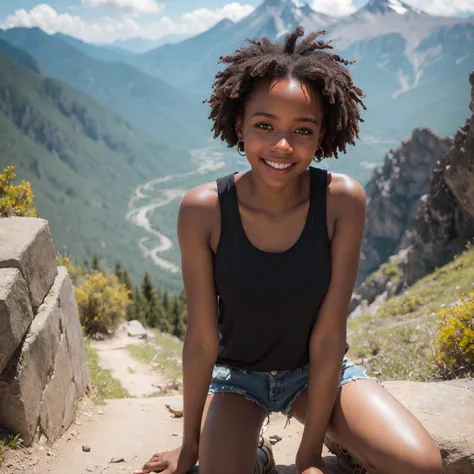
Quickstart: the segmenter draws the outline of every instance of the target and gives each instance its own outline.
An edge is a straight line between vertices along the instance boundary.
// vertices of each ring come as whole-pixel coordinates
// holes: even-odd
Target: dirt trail
[[[93,345],[99,355],[99,364],[102,368],[111,370],[114,377],[118,379],[134,398],[108,400],[106,406],[95,405],[86,396],[79,404],[75,421],[63,436],[51,446],[37,444],[30,448],[9,451],[0,469],[1,474],[86,474],[112,474],[132,473],[142,465],[156,451],[174,448],[180,445],[182,438],[182,419],[174,418],[165,405],[182,407],[182,395],[168,396],[146,397],[157,391],[153,384],[166,383],[166,378],[147,365],[135,361],[124,347],[128,344],[143,344],[143,341],[128,336],[126,330],[122,328],[115,337],[107,341],[94,342]],[[294,419],[285,429],[286,419],[283,415],[272,414],[265,436],[278,435],[283,439],[274,446],[275,457],[279,466],[279,474],[296,474],[293,464],[302,432],[302,426]],[[332,467],[333,474],[342,474],[336,467],[335,457],[328,457],[328,466]],[[110,463],[113,458],[124,459],[118,463]],[[83,451],[83,446],[90,446],[90,452]]]
[[[105,407],[94,406],[88,399],[82,402],[76,421],[67,432],[52,448],[35,446],[25,457],[25,451],[19,450],[10,452],[4,464],[6,471],[1,470],[2,474],[16,474],[27,472],[31,474],[103,474],[114,474],[131,473],[138,468],[157,450],[170,449],[179,445],[182,438],[182,420],[173,418],[165,404],[181,405],[181,397],[177,396],[110,400]],[[277,434],[283,439],[274,446],[275,457],[279,466],[279,474],[296,474],[293,464],[303,427],[294,420],[285,428],[286,418],[280,415],[272,415],[266,436]],[[328,457],[327,461],[334,474],[342,474],[335,467],[335,457]],[[113,457],[124,458],[123,462],[115,464],[110,462]],[[82,450],[83,444],[90,447],[90,453]]]
[[[127,390],[132,397],[144,397],[156,393],[157,389],[156,385],[165,385],[167,380],[162,374],[156,371],[150,366],[135,360],[125,348],[129,344],[141,345],[145,344],[144,340],[128,336],[126,328],[122,327],[117,332],[114,337],[105,341],[94,341],[91,344],[98,354],[100,367],[111,371],[113,377],[121,382],[122,386]]]

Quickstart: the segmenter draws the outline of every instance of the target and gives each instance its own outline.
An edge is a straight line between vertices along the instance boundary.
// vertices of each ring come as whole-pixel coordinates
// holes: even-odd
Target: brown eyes
[[[271,125],[267,123],[261,122],[255,124],[255,127],[261,129],[261,130],[270,131],[273,129]],[[295,130],[295,133],[303,135],[311,135],[314,133],[313,130],[303,127]]]

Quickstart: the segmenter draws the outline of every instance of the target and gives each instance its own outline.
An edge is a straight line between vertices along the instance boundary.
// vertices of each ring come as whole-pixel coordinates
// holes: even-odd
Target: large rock
[[[420,197],[427,191],[431,173],[435,167],[437,162],[449,149],[453,142],[452,138],[439,136],[430,130],[422,128],[414,130],[412,136],[398,148],[389,151],[386,156],[383,165],[374,169],[372,176],[366,187],[367,201],[367,212],[366,225],[361,252],[361,260],[359,268],[358,282],[362,282],[366,278],[391,256],[396,252],[406,230],[415,226]]]
[[[83,338],[71,285],[67,271],[64,267],[60,267],[54,283],[32,323],[23,343],[0,378],[0,424],[16,433],[20,433],[26,445],[30,445],[37,434],[44,434],[50,442],[61,435],[71,422],[76,401],[83,393],[88,383],[83,344]]]
[[[66,337],[68,350],[71,360],[73,374],[73,378],[79,396],[83,394],[89,383],[84,348],[84,339],[75,297],[74,292],[66,267],[58,267],[58,275],[52,291],[58,291],[59,298],[61,319]]]
[[[474,474],[474,391],[447,383],[424,383],[404,381],[391,381],[382,383],[390,393],[407,407],[421,422],[431,435],[439,447],[445,464],[446,474]]]
[[[0,270],[0,374],[1,374],[23,338],[34,316],[29,299],[27,286],[18,269],[12,268],[4,268]]]
[[[427,150],[419,149],[420,160],[410,160],[410,167],[396,170],[392,161],[402,159],[401,149],[387,157],[384,167],[374,171],[374,176],[368,186],[368,210],[367,227],[362,247],[359,280],[366,279],[355,291],[350,304],[350,313],[354,316],[371,311],[377,298],[383,294],[391,296],[400,292],[437,267],[445,265],[464,249],[467,242],[474,239],[474,114],[457,132],[454,139],[442,139],[437,150],[430,145]],[[391,256],[394,264],[388,273],[379,265]],[[474,107],[474,71],[469,77],[472,87],[471,111]],[[427,173],[424,180],[419,179],[419,169]],[[407,185],[412,189],[406,195],[402,194]],[[430,173],[426,163],[435,165]],[[435,160],[420,164],[430,156]],[[419,193],[413,187],[419,183]],[[402,175],[405,183],[399,182]],[[375,271],[367,278],[370,271]]]
[[[52,239],[47,221],[39,218],[11,217],[9,218],[0,218],[0,268],[17,268],[21,273],[27,285],[32,306],[34,311],[40,306],[54,281],[57,274],[57,267],[55,261],[55,253]]]

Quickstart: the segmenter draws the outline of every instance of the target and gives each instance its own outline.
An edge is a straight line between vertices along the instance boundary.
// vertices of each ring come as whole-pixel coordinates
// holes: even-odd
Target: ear
[[[244,137],[243,136],[243,117],[239,116],[238,116],[235,121],[235,131],[237,135],[239,141],[243,141]]]

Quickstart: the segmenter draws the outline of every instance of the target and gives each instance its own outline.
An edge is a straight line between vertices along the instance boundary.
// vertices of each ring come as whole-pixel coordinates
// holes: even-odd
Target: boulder
[[[0,268],[0,374],[2,373],[26,333],[28,328],[34,317],[28,294],[27,286],[19,270],[15,268]]]
[[[127,323],[127,324],[126,328],[128,336],[132,337],[145,338],[147,337],[147,331],[143,326],[138,320],[132,320]]]
[[[36,434],[44,434],[50,443],[62,434],[71,423],[77,399],[84,393],[88,383],[87,371],[84,352],[82,331],[70,280],[65,267],[59,267],[58,274],[44,302],[39,308],[23,342],[0,377],[0,425],[20,434],[27,446],[33,442]]]
[[[9,218],[0,218],[0,268],[18,268],[27,286],[34,313],[40,306],[54,281],[57,271],[54,248],[48,222],[44,219],[25,217],[11,217]]]
[[[454,381],[442,383],[425,383],[405,381],[390,381],[382,383],[386,389],[415,415],[432,436],[439,448],[445,464],[446,474],[474,474],[474,394],[472,381]]]

